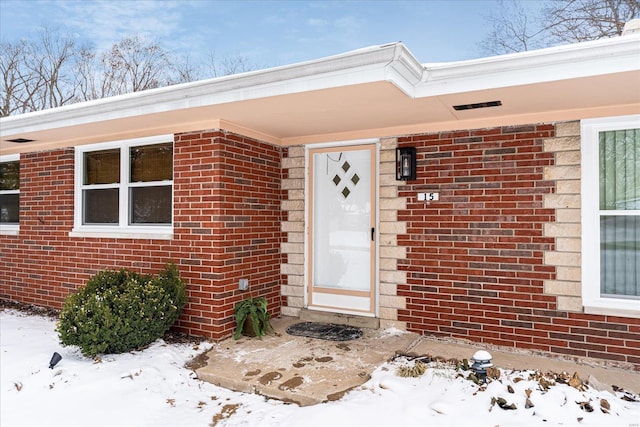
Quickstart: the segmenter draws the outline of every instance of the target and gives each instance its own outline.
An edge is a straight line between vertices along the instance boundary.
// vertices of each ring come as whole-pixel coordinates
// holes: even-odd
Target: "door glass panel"
[[[317,153],[313,155],[313,281],[314,286],[338,289],[364,291],[370,290],[371,282],[371,153],[369,149],[355,151],[340,151]]]

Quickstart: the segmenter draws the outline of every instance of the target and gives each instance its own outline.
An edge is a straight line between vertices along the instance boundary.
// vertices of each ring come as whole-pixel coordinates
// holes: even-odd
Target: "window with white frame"
[[[0,234],[16,234],[19,228],[20,210],[20,170],[19,155],[9,155],[0,157]]]
[[[170,238],[172,233],[173,181],[173,135],[158,136],[76,147],[75,154],[75,226],[72,234],[91,234],[112,236],[137,234],[152,235],[157,238]]]
[[[585,311],[593,313],[640,316],[640,115],[584,120],[581,125],[583,162],[582,167],[582,195],[583,241],[582,282]]]

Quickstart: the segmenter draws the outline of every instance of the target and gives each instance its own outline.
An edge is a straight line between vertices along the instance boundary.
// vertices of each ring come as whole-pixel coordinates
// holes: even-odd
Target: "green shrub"
[[[103,271],[92,277],[85,286],[66,298],[56,330],[63,345],[77,345],[85,356],[93,357],[101,353],[120,353],[144,347],[161,337],[177,320],[187,300],[185,286],[175,265],[171,264],[156,276],[144,275],[125,269],[118,271]]]

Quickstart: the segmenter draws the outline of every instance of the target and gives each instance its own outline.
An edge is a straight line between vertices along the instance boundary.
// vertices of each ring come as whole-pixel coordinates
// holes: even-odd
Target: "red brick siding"
[[[398,320],[407,322],[409,330],[426,334],[450,336],[499,345],[640,364],[640,320],[557,311],[555,296],[543,293],[543,281],[555,279],[555,267],[544,265],[543,252],[554,249],[554,239],[543,236],[544,223],[555,222],[555,210],[543,208],[543,195],[555,192],[555,182],[543,179],[543,167],[553,165],[554,154],[543,152],[543,138],[554,137],[554,126],[544,124],[419,135],[399,138],[399,145],[417,146],[418,155],[418,179],[400,187],[399,195],[408,198],[407,209],[399,211],[398,220],[407,222],[407,234],[398,236],[398,244],[407,247],[407,259],[399,263],[399,268],[407,272],[407,283],[398,286],[398,295],[406,297],[406,308],[398,311]],[[416,201],[416,192],[440,192],[440,201],[427,203]]]
[[[407,209],[399,211],[399,221],[407,221],[407,234],[398,236],[398,244],[407,247],[407,259],[398,265],[408,273],[407,283],[398,285],[398,295],[406,297],[407,307],[398,311],[399,320],[407,322],[409,330],[501,345],[640,364],[640,319],[566,312],[557,309],[555,297],[543,293],[543,281],[555,279],[555,268],[543,264],[543,252],[554,249],[554,239],[543,237],[543,224],[555,221],[555,210],[543,208],[542,196],[555,192],[555,181],[543,180],[543,166],[553,165],[554,154],[543,152],[542,139],[554,136],[554,125],[523,126],[399,137],[399,144],[418,146],[419,179],[400,187],[400,196],[408,199]],[[174,156],[174,240],[73,238],[68,235],[73,226],[73,149],[21,155],[21,220],[19,236],[0,236],[0,298],[59,308],[65,297],[98,271],[107,268],[129,268],[150,274],[175,261],[188,285],[189,303],[178,325],[185,332],[217,338],[228,336],[233,329],[232,306],[247,294],[237,290],[239,278],[248,278],[252,295],[266,295],[272,315],[279,315],[281,306],[280,285],[286,281],[279,268],[285,261],[279,247],[286,238],[280,227],[286,215],[279,207],[283,198],[281,160],[287,150],[221,131],[176,134]],[[415,201],[416,192],[438,191],[442,200],[428,204]]]
[[[190,304],[184,314],[191,322],[184,322],[192,330],[191,324],[211,324],[204,329],[213,329],[215,337],[229,335],[233,327],[233,307],[237,301],[249,295],[267,297],[271,315],[279,315],[281,305],[280,288],[283,278],[280,273],[282,258],[280,251],[283,235],[280,230],[281,216],[280,206],[282,197],[280,169],[281,149],[232,134],[210,133],[180,135],[176,139],[176,146],[185,148],[175,151],[175,179],[181,183],[174,188],[175,230],[176,239],[185,244],[186,249],[182,251],[182,264],[186,266],[183,274],[191,284]],[[238,291],[239,278],[249,279],[249,292]]]
[[[83,284],[90,276],[103,269],[129,268],[146,273],[155,273],[169,262],[175,262],[187,284],[189,302],[178,324],[180,329],[191,334],[221,338],[230,334],[234,326],[233,305],[249,293],[237,291],[239,277],[249,279],[251,294],[267,296],[272,315],[280,314],[280,288],[283,278],[280,274],[282,234],[280,230],[281,213],[280,164],[281,150],[273,146],[222,132],[211,131],[176,135],[174,153],[174,240],[90,238],[68,237],[73,226],[74,198],[74,158],[72,149],[27,154],[21,155],[21,215],[19,236],[0,236],[0,272],[0,298],[59,308],[68,294]]]
[[[0,297],[40,305],[59,307],[70,290],[75,288],[74,282],[81,279],[84,271],[76,265],[72,252],[78,249],[70,244],[67,235],[73,226],[74,171],[73,166],[74,150],[61,150],[48,152],[23,154],[20,159],[20,236],[0,236],[0,270],[2,274],[0,278]],[[88,252],[87,259],[92,256]]]

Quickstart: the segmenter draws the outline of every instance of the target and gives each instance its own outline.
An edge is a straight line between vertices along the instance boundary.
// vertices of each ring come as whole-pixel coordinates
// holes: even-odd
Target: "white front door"
[[[308,249],[309,256],[308,287],[308,307],[328,311],[367,315],[375,314],[375,214],[375,175],[376,145],[366,145],[312,149],[309,153],[309,171],[311,196],[309,202],[310,210]]]

